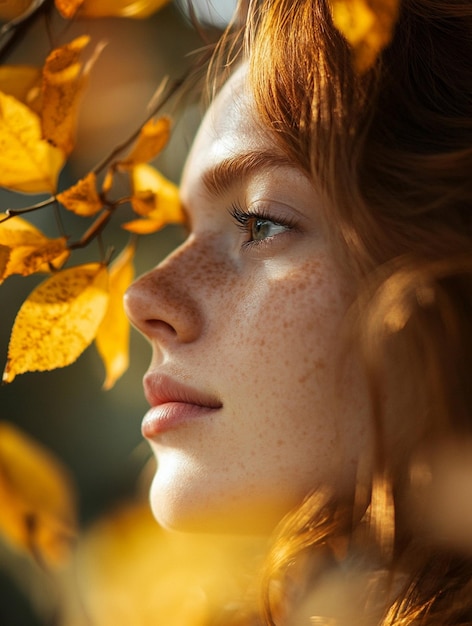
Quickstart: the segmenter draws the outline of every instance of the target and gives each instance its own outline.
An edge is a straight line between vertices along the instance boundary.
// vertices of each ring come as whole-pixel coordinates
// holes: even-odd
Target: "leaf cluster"
[[[167,144],[171,131],[170,117],[156,115],[162,103],[169,95],[164,86],[161,100],[140,127],[80,180],[64,190],[58,188],[59,176],[76,145],[76,132],[81,102],[90,74],[104,47],[102,42],[96,43],[89,54],[90,36],[83,35],[51,50],[41,66],[7,65],[0,67],[0,187],[19,193],[48,194],[44,201],[21,209],[7,210],[0,216],[0,283],[12,275],[26,276],[43,271],[50,276],[33,290],[20,308],[13,327],[3,380],[10,383],[19,373],[50,370],[73,363],[94,340],[106,370],[105,388],[109,389],[128,367],[129,324],[122,308],[122,295],[133,278],[133,262],[137,236],[155,232],[169,223],[180,223],[183,219],[177,188],[150,164]],[[107,253],[95,263],[74,265],[73,252],[99,238],[117,211],[122,205],[130,205],[137,218],[122,225],[131,235],[130,243],[111,264]],[[55,9],[63,18],[112,16],[146,17],[167,3],[160,1],[55,0]],[[27,214],[53,205],[58,216],[62,211],[71,212],[89,221],[81,238],[75,242],[63,231],[62,220],[58,220],[58,237],[49,238],[25,218]],[[127,196],[120,195],[116,182],[117,176],[127,178],[130,192]],[[13,6],[6,12],[18,28],[22,17],[12,15]],[[15,7],[27,12],[37,3],[30,3],[27,8],[19,1]]]

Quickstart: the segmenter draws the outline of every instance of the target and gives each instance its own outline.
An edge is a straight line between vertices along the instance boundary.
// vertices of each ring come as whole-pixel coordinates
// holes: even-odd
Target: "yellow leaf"
[[[33,0],[0,0],[0,21],[8,21],[17,17],[25,13],[28,8],[32,5]]]
[[[55,0],[56,7],[63,16],[67,18],[71,18],[79,11],[80,16],[93,18],[100,17],[108,17],[112,16],[119,17],[146,18],[170,2],[170,0]]]
[[[5,422],[0,422],[0,531],[15,547],[27,551],[33,556],[50,565],[60,565],[69,552],[75,532],[75,511],[74,492],[66,470],[49,452],[21,432],[12,425]]]
[[[170,135],[170,130],[171,122],[169,117],[165,116],[155,121],[153,120],[148,121],[142,128],[138,138],[133,148],[128,157],[118,163],[121,168],[131,168],[139,164],[143,164],[152,160],[160,153],[167,143]]]
[[[133,193],[131,201],[133,209],[137,214],[146,217],[142,220],[135,220],[122,225],[125,230],[139,234],[148,234],[154,232],[171,223],[177,224],[184,222],[184,215],[181,206],[178,187],[166,178],[150,165],[142,164],[132,168],[132,179]]]
[[[36,272],[50,272],[49,264],[52,263],[57,269],[68,259],[67,241],[65,237],[51,239],[45,236],[39,229],[20,217],[15,217],[0,223],[0,246],[9,249],[8,259],[0,274],[0,282],[13,274],[18,274],[26,276]],[[0,213],[0,219],[5,216]],[[0,261],[0,270],[2,265]]]
[[[10,256],[10,247],[0,244],[0,282],[2,282],[7,269],[8,263]]]
[[[111,388],[119,377],[127,370],[129,361],[129,340],[130,326],[123,307],[123,299],[125,292],[134,278],[133,260],[136,247],[130,243],[110,267],[109,286],[110,297],[107,311],[99,328],[95,341],[98,350],[106,369],[106,377],[103,388],[107,390]]]
[[[74,17],[79,7],[83,4],[83,0],[55,0],[55,5],[60,14],[66,19],[70,19]]]
[[[355,67],[361,73],[369,69],[383,49],[388,45],[392,38],[399,11],[399,0],[330,0],[333,19],[335,25],[351,45],[353,50]]]
[[[22,306],[15,320],[8,351],[8,360],[3,377],[4,382],[10,382],[19,374],[30,371],[44,371],[66,366],[74,362],[91,343],[105,314],[108,303],[108,271],[102,264],[92,263],[60,271],[39,285],[29,296]]]
[[[80,579],[83,583],[83,600],[90,622],[94,624],[121,626],[139,625],[200,626],[225,622],[221,618],[221,609],[236,598],[247,597],[247,588],[251,573],[258,565],[258,555],[264,554],[264,542],[262,538],[206,535],[194,533],[170,533],[163,530],[153,519],[148,503],[127,503],[93,525],[82,539],[79,550]]]
[[[93,63],[89,62],[85,66],[81,59],[82,52],[91,39],[87,36],[81,36],[69,43],[52,51],[46,60],[43,70],[42,125],[43,136],[52,144],[62,149],[66,155],[70,154],[74,146],[80,98],[85,87],[89,73]],[[97,58],[102,46],[96,46],[93,61]]]
[[[22,65],[0,66],[0,90],[4,93],[12,96],[32,109],[38,114],[39,108],[38,102],[40,93],[41,79],[41,69],[37,67]]]
[[[54,193],[56,189],[58,176],[64,162],[64,155],[62,151],[52,146],[42,138],[39,116],[12,96],[7,95],[0,92],[0,186],[27,193]]]
[[[96,176],[92,171],[86,177],[70,188],[57,195],[57,199],[69,210],[81,216],[91,216],[97,213],[102,208],[103,203],[98,194],[96,186]]]

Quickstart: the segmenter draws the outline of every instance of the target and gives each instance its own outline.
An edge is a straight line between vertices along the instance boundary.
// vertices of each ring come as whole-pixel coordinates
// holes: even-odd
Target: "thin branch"
[[[0,59],[7,51],[9,46],[13,44],[13,39],[21,34],[21,32],[25,29],[44,11],[46,11],[53,6],[53,0],[34,0],[25,12],[13,19],[3,25],[0,30]]]
[[[7,209],[5,212],[6,217],[2,218],[0,221],[0,223],[4,222],[16,216],[17,216],[35,211],[51,205],[56,202],[56,196],[51,196],[51,197],[34,205],[28,207],[15,209]]]
[[[107,224],[111,218],[113,214],[113,208],[107,208],[93,223],[82,236],[81,239],[68,245],[68,249],[71,250],[77,249],[85,247],[96,237],[100,234]]]

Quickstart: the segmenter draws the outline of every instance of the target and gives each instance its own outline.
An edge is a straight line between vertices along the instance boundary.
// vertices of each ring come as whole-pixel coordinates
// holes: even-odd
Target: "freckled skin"
[[[151,368],[217,397],[223,405],[221,410],[160,434],[151,444],[158,466],[150,496],[154,514],[163,526],[184,530],[267,532],[311,490],[326,484],[342,496],[353,487],[357,459],[369,449],[368,405],[364,388],[354,365],[348,363],[341,377],[339,358],[342,319],[352,298],[349,282],[342,272],[324,228],[315,187],[295,168],[269,169],[239,181],[222,197],[212,197],[201,183],[204,170],[223,159],[250,148],[277,148],[255,119],[251,97],[245,90],[244,74],[239,73],[230,80],[209,111],[194,144],[185,169],[182,184],[182,198],[192,225],[190,237],[170,256],[131,287],[126,297],[127,314],[153,345]],[[296,226],[256,245],[246,246],[248,236],[237,227],[227,209],[237,200],[249,205],[262,199],[270,204],[283,202],[283,211],[292,214]],[[280,205],[274,220],[280,219]]]

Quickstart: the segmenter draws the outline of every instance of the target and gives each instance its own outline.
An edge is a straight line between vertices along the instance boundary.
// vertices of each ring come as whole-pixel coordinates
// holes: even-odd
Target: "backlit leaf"
[[[18,100],[34,110],[35,112],[39,113],[39,100],[41,81],[41,69],[37,67],[24,65],[5,65],[0,67],[0,91],[6,94],[13,96]]]
[[[46,60],[43,71],[42,129],[44,137],[55,146],[59,147],[68,155],[72,150],[74,146],[79,106],[81,97],[93,62],[84,63],[81,59],[82,53],[91,38],[87,36],[81,36],[69,43],[52,51]],[[97,58],[102,46],[96,46],[93,61]]]
[[[26,276],[36,272],[50,272],[49,266],[50,262],[58,269],[67,259],[70,253],[67,249],[67,239],[63,237],[52,239],[45,236],[39,229],[20,217],[15,217],[0,223],[0,247],[8,249],[8,258],[5,264],[2,264],[0,255],[0,271],[0,282],[13,274],[18,274]],[[0,219],[5,216],[0,213]]]
[[[221,617],[221,609],[245,594],[246,608],[249,602],[246,591],[251,572],[257,567],[259,554],[263,553],[264,542],[261,538],[205,535],[201,533],[167,533],[155,522],[147,502],[124,505],[91,527],[79,547],[80,578],[83,583],[83,600],[90,622],[98,626],[204,626],[227,623]]]
[[[96,17],[107,17],[112,16],[119,17],[146,18],[170,2],[170,0],[55,0],[56,7],[63,16],[67,18],[72,18],[78,11],[80,16],[93,18]]]
[[[103,203],[98,194],[96,186],[96,178],[95,173],[91,172],[72,187],[57,195],[57,199],[69,210],[81,216],[91,216],[97,213],[102,208]]]
[[[12,96],[7,95],[0,92],[0,186],[27,193],[54,193],[56,189],[58,176],[65,160],[63,152],[48,143],[42,136],[40,121],[38,115]]]
[[[139,136],[133,148],[128,156],[122,161],[118,165],[123,168],[131,168],[139,164],[143,164],[152,160],[160,153],[167,143],[170,135],[170,130],[171,122],[169,117],[165,116],[155,121],[153,120],[148,121],[142,128]]]
[[[33,556],[50,565],[60,565],[70,550],[71,541],[75,533],[75,506],[72,486],[64,467],[46,450],[10,424],[0,421],[0,532],[15,547],[28,552]]]
[[[184,222],[184,215],[181,206],[178,187],[166,178],[150,165],[144,164],[133,167],[132,176],[133,195],[131,201],[133,209],[138,215],[142,215],[144,219],[131,221],[123,225],[126,230],[139,234],[148,234],[154,232],[171,223],[177,224]]]
[[[352,47],[356,69],[362,73],[371,67],[382,50],[388,45],[392,38],[399,11],[399,0],[330,0],[334,24],[345,37]]]
[[[44,371],[66,366],[74,362],[93,340],[108,307],[108,271],[102,264],[92,263],[75,267],[58,272],[34,289],[22,306],[15,320],[8,351],[8,360],[3,377],[4,382],[10,382],[19,374],[30,371]]]
[[[104,389],[109,390],[128,367],[129,359],[129,340],[130,328],[129,321],[124,311],[123,300],[125,292],[133,280],[134,274],[133,260],[136,246],[129,244],[110,267],[109,284],[109,290],[110,296],[107,311],[98,330],[95,342],[100,355],[105,366],[106,374]]]

